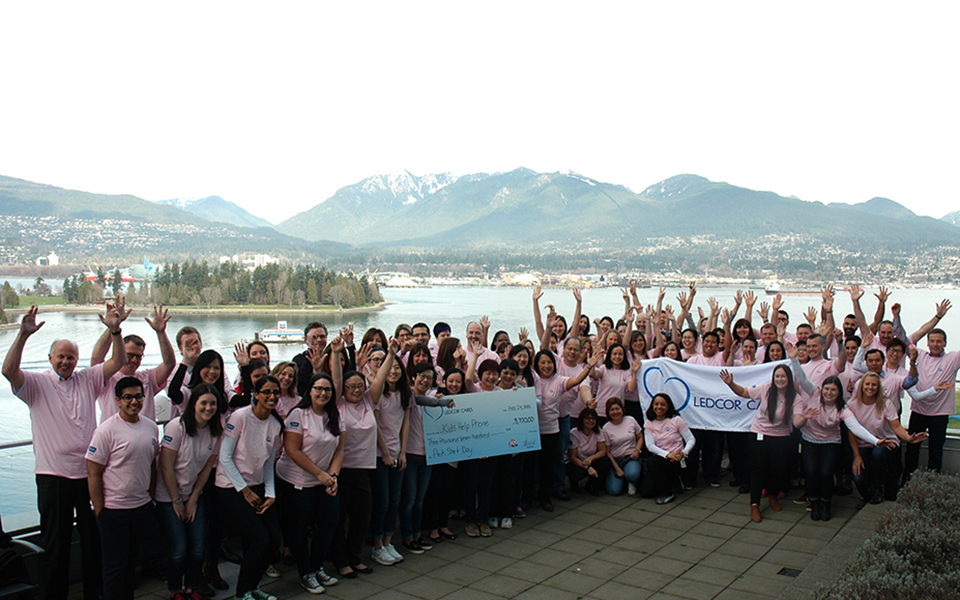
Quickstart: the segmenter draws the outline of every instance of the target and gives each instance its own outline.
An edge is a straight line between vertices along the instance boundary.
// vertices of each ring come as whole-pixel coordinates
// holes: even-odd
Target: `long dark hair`
[[[528,388],[534,386],[533,369],[534,360],[532,354],[533,354],[528,347],[523,344],[516,344],[511,350],[509,354],[509,358],[516,360],[515,356],[521,352],[526,352],[528,355],[527,367],[519,373]]]
[[[777,340],[772,340],[766,347],[764,359],[763,363],[765,364],[773,361],[770,355],[770,349],[775,345],[779,346],[783,354],[783,358],[787,357],[786,351],[782,343]]]
[[[838,397],[836,401],[836,407],[838,411],[842,411],[845,407],[845,403],[843,391],[844,389],[842,382],[837,376],[830,376],[824,380],[821,386],[820,402],[821,406],[824,406],[823,394],[822,393],[823,386],[830,384],[836,385],[839,391]]]
[[[410,385],[406,371],[402,361],[398,358],[394,356],[393,364],[399,367],[401,374],[400,378],[395,384],[393,390],[390,390],[390,382],[385,380],[384,384],[388,392],[399,392],[400,396],[401,405],[404,410],[408,408],[411,395]],[[390,366],[392,371],[393,365]]]
[[[558,371],[555,357],[552,351],[546,350],[542,350],[537,352],[532,362],[534,366],[534,371],[538,376],[543,377],[539,371],[539,365],[540,357],[547,356],[553,365],[553,372],[550,376],[558,375]]]
[[[224,363],[221,355],[214,350],[204,350],[197,358],[194,365],[190,380],[187,386],[191,391],[191,396],[193,389],[203,383],[201,376],[201,371],[215,361],[218,362],[221,369],[221,376],[215,384],[213,385],[218,392],[218,397],[222,399],[227,398],[223,386]],[[227,407],[226,401],[218,403],[218,414],[226,413]]]
[[[594,419],[594,426],[592,432],[595,434],[599,434],[599,416],[596,410],[591,408],[584,408],[577,419],[576,425],[576,429],[582,433],[584,433],[584,419],[588,416],[592,416]]]
[[[457,368],[456,361],[453,356],[460,344],[460,339],[451,336],[443,340],[439,345],[436,363],[444,372]]]
[[[196,420],[196,404],[199,398],[204,395],[211,394],[216,398],[217,404],[217,411],[213,418],[209,420],[208,426],[212,435],[218,438],[222,433],[222,425],[219,416],[225,409],[221,410],[225,403],[223,396],[216,386],[206,383],[201,383],[191,390],[191,394],[183,413],[181,414],[180,419],[188,436],[192,437],[196,435],[198,428]]]
[[[260,392],[266,383],[272,383],[276,385],[279,392],[280,389],[280,384],[276,377],[268,374],[260,378],[254,385],[254,390],[255,394]],[[270,414],[280,423],[281,433],[285,427],[283,419],[275,409],[273,409]],[[257,401],[255,395],[252,399],[252,405],[256,405]]]
[[[334,383],[330,374],[323,372],[318,372],[313,375],[309,381],[305,394],[295,408],[312,410],[312,389],[315,383],[321,379],[329,382],[332,388],[331,397],[324,407],[328,422],[327,425],[328,431],[335,436],[340,436],[339,422],[340,418],[337,406],[337,387]]]
[[[770,390],[768,391],[767,402],[768,400],[767,413],[768,419],[770,423],[775,423],[779,391],[775,384],[775,380],[776,372],[782,369],[786,374],[788,382],[786,390],[784,394],[786,399],[784,414],[785,420],[791,420],[794,401],[796,397],[796,389],[794,383],[793,375],[790,369],[784,365],[778,365],[773,371]]]
[[[430,349],[426,344],[418,343],[414,344],[409,352],[407,365],[410,366],[415,356],[419,354],[424,354],[427,358],[427,363],[432,367],[434,366],[433,359]]]
[[[606,351],[606,356],[604,364],[608,370],[616,369],[613,364],[612,359],[612,351],[617,348],[620,348],[623,352],[623,359],[620,364],[619,370],[628,370],[630,367],[628,354],[626,348],[621,344],[617,343],[609,346]]]
[[[731,329],[731,335],[734,341],[742,342],[743,340],[748,338],[756,340],[750,321],[744,318],[741,318],[736,321]],[[739,337],[736,330],[742,325],[746,325],[748,329],[748,333],[744,338]]]
[[[443,379],[443,386],[442,391],[445,395],[449,395],[446,388],[448,378],[453,375],[459,374],[462,382],[460,390],[457,394],[464,394],[469,393],[467,390],[467,383],[465,373],[459,369],[454,368],[445,372]]]
[[[668,419],[679,415],[670,396],[665,393],[657,393],[653,398],[648,408],[645,413],[647,420],[651,421],[655,421],[657,417],[653,409],[653,402],[658,398],[662,398],[666,401],[668,408],[664,419]]]

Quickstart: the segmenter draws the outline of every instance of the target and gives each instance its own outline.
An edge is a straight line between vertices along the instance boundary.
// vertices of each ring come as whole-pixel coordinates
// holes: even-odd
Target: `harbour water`
[[[361,314],[329,313],[277,314],[175,315],[168,325],[171,340],[180,327],[191,324],[201,331],[205,348],[214,348],[223,355],[229,372],[236,373],[231,351],[237,340],[253,338],[254,332],[276,326],[277,320],[287,320],[289,328],[301,328],[309,321],[320,319],[332,330],[352,324],[357,334],[357,343],[365,330],[371,327],[381,328],[390,335],[398,323],[426,322],[432,327],[436,321],[445,321],[451,325],[455,336],[463,338],[467,323],[487,314],[491,322],[491,334],[503,328],[515,342],[520,328],[525,326],[535,337],[532,313],[532,289],[517,287],[435,287],[404,289],[382,289],[383,296],[392,303],[383,310]],[[27,446],[0,451],[0,508],[5,528],[12,529],[36,524],[33,448]],[[80,347],[81,367],[88,365],[91,349],[104,328],[95,314],[48,312],[40,316],[47,324],[28,341],[21,364],[24,369],[41,370],[48,368],[47,351],[54,340],[64,338],[76,341]],[[902,318],[907,332],[911,333],[934,314],[936,304],[944,298],[957,299],[954,290],[895,290],[887,305],[897,302],[903,305]],[[0,444],[31,438],[29,411],[25,404],[13,395],[9,385],[4,382],[0,389]],[[583,291],[583,311],[592,319],[606,315],[618,319],[623,312],[623,303],[619,289],[603,288]],[[158,364],[160,359],[156,336],[143,319],[144,313],[138,312],[124,326],[124,333],[140,334],[148,343],[143,364],[148,367]],[[574,310],[574,299],[570,290],[546,289],[540,305],[554,304],[560,314],[571,320]],[[784,307],[791,316],[791,330],[803,321],[802,312],[811,306],[819,306],[819,298],[814,296],[785,296]],[[723,305],[732,306],[735,288],[700,288],[694,304],[706,307],[707,298],[714,297]],[[948,332],[948,340],[960,340],[960,308],[954,308],[940,326]],[[301,345],[276,345],[271,348],[271,363],[287,360],[304,349]],[[834,312],[838,320],[851,309],[848,293],[839,291]],[[871,321],[876,308],[875,289],[868,289],[862,303],[867,318]],[[0,332],[0,356],[5,356],[16,335],[15,329]],[[657,287],[638,290],[639,299],[646,304],[656,303]],[[682,288],[669,288],[664,302],[677,306],[676,296]],[[757,302],[772,300],[761,290],[754,290],[761,296]]]

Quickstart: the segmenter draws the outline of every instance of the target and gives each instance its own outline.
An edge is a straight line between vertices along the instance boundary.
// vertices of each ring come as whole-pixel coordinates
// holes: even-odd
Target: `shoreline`
[[[396,302],[384,300],[376,305],[350,308],[338,308],[331,306],[318,306],[294,308],[286,307],[267,308],[261,307],[225,306],[221,308],[206,308],[198,307],[168,306],[163,307],[173,314],[204,315],[291,315],[314,314],[357,314],[380,311]],[[38,313],[51,313],[58,312],[96,314],[103,312],[103,305],[72,305],[62,304],[60,305],[38,305]],[[20,306],[4,310],[8,316],[19,316],[26,312],[29,306]],[[132,306],[133,314],[140,313],[149,314],[152,310],[152,306]],[[1,327],[17,326],[12,323]]]

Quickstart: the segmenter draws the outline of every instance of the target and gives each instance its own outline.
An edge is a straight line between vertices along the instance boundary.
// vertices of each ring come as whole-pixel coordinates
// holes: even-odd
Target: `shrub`
[[[845,569],[838,582],[816,594],[816,600],[867,600],[936,599],[957,598],[960,588],[960,501],[960,477],[921,470],[914,473],[909,484],[900,491],[896,505],[878,522],[876,536],[866,541]]]

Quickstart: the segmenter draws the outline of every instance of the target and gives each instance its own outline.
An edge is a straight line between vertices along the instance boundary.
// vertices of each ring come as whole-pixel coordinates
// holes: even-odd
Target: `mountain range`
[[[204,198],[192,199],[174,199],[161,201],[157,204],[164,204],[173,206],[196,215],[208,221],[225,223],[241,227],[272,227],[272,224],[264,219],[254,216],[241,207],[218,196],[209,196]]]

